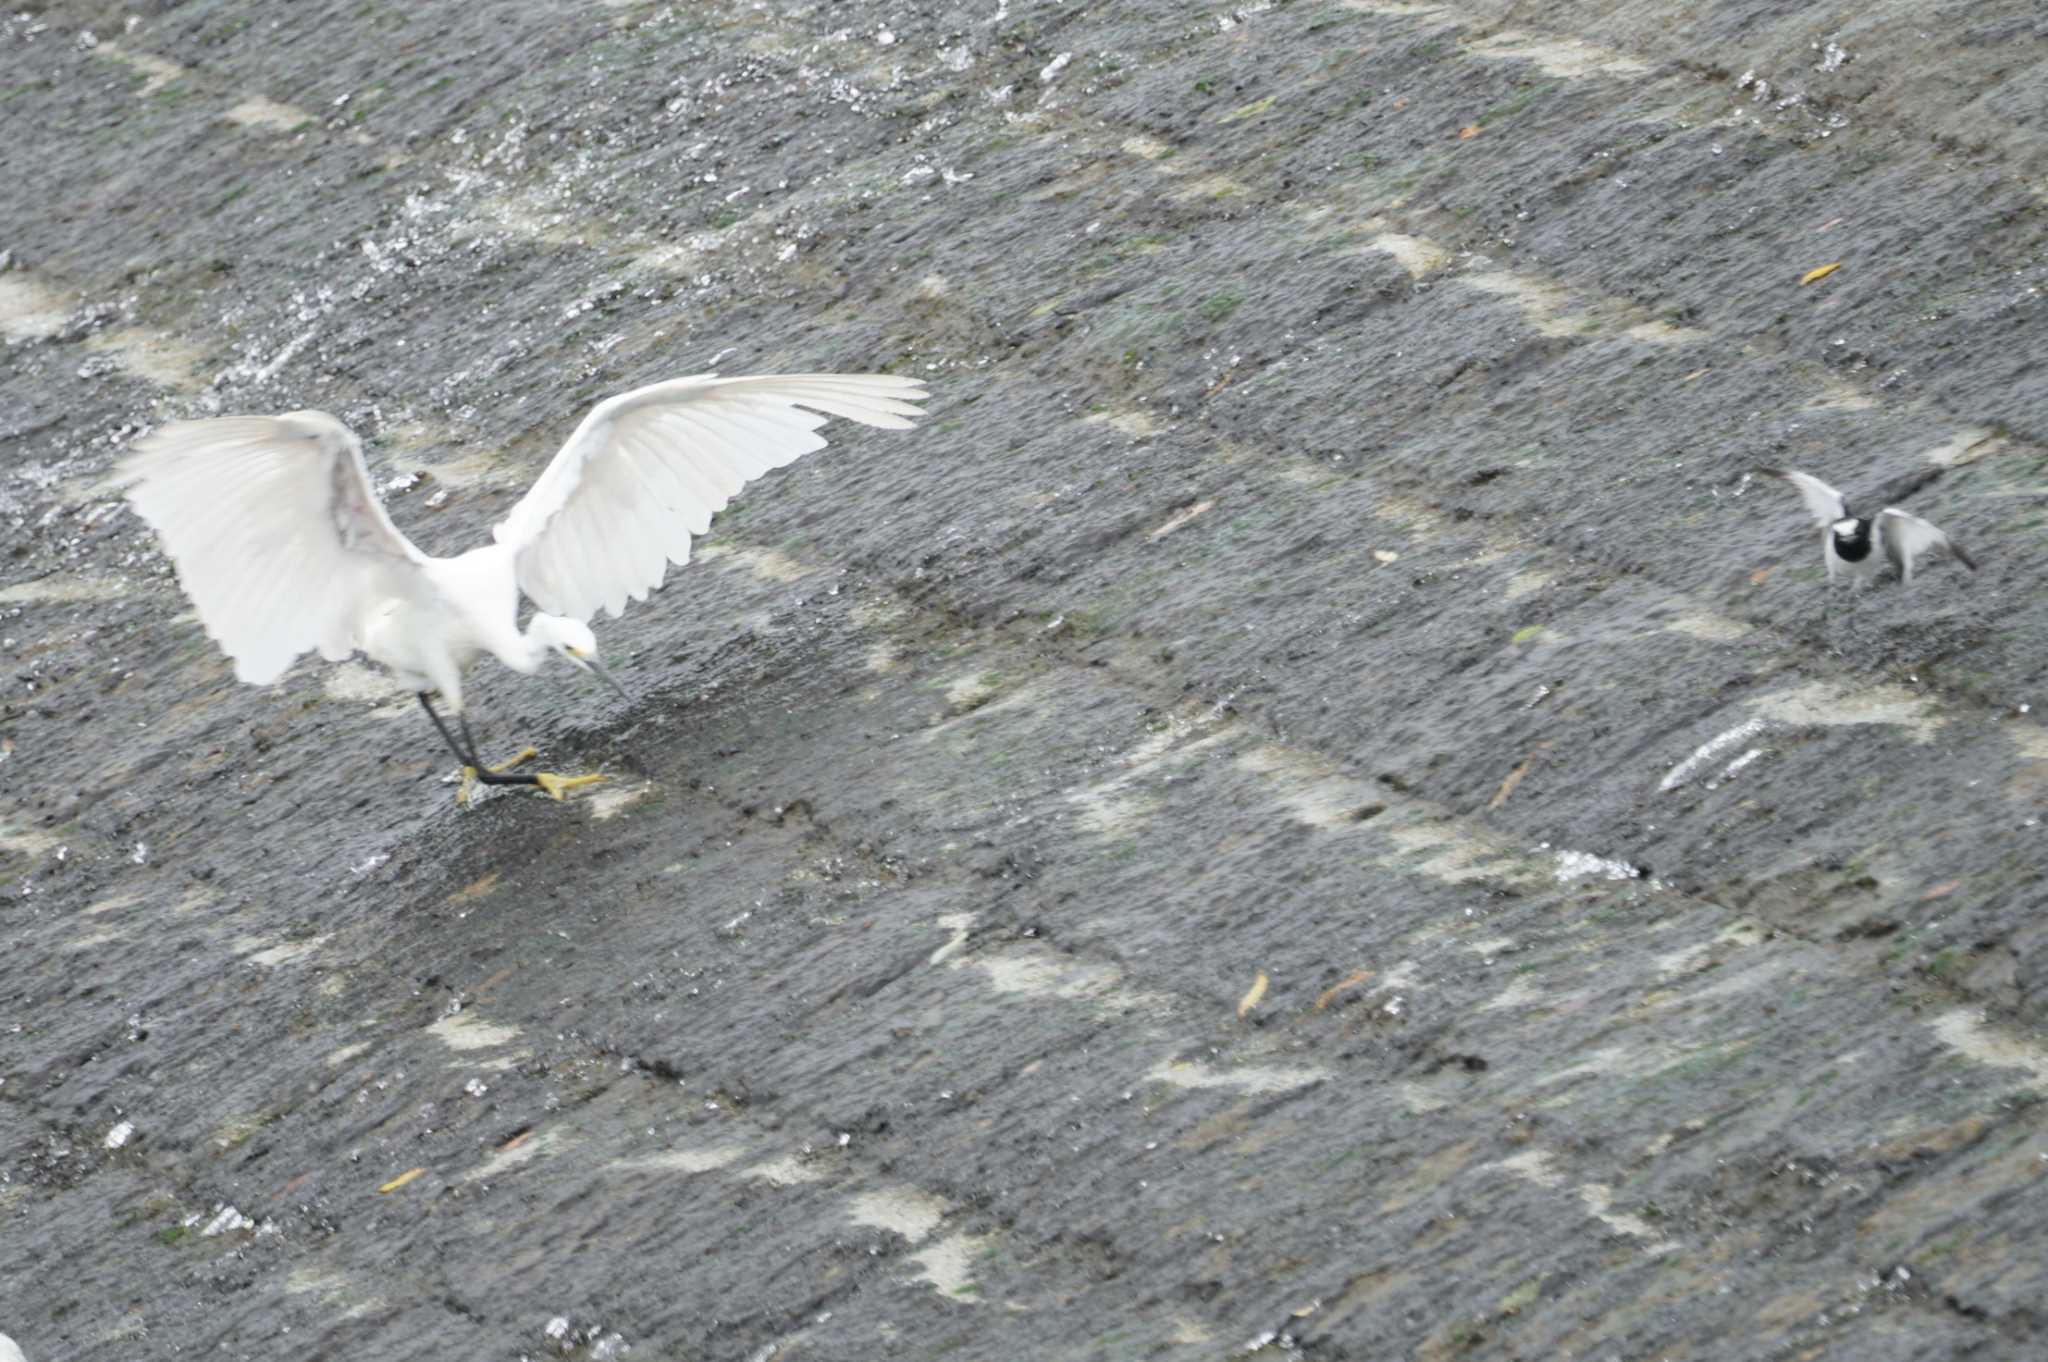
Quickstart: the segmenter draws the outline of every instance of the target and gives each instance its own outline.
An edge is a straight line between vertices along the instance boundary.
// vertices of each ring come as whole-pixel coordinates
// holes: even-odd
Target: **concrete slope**
[[[2041,1352],[2048,1069],[2042,506],[2047,497],[2040,21],[2029,5],[1510,3],[1070,4],[169,4],[146,14],[80,0],[0,16],[0,1326],[30,1357],[669,1358],[2020,1358]],[[612,781],[563,805],[515,792],[455,807],[452,764],[411,701],[364,666],[303,663],[272,688],[238,687],[108,475],[137,433],[179,415],[322,408],[354,425],[398,524],[434,553],[480,542],[593,400],[644,381],[705,371],[892,370],[931,385],[930,417],[915,434],[860,430],[747,490],[663,592],[597,632],[635,698],[478,668],[478,736]],[[1796,467],[1944,526],[1981,564],[1935,559],[1910,588],[1827,591],[1816,531],[1764,465]]]

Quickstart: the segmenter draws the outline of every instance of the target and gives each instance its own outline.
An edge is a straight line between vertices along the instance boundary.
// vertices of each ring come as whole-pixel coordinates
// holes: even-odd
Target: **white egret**
[[[206,632],[232,660],[240,681],[270,684],[308,649],[337,662],[359,650],[410,688],[464,768],[463,800],[472,782],[535,785],[555,798],[602,775],[506,774],[535,755],[531,748],[494,768],[480,761],[466,718],[462,674],[482,652],[528,675],[558,655],[626,694],[599,660],[588,622],[601,608],[615,617],[663,583],[669,563],[687,564],[691,542],[747,481],[827,444],[816,432],[832,415],[888,429],[910,429],[926,393],[919,382],[893,375],[699,376],[656,383],[598,403],[482,547],[448,558],[426,555],[396,529],[371,485],[357,437],[337,419],[318,411],[176,422],[143,438],[119,469],[132,506],[159,535]],[[430,701],[435,692],[456,718],[464,741],[458,742]],[[540,608],[523,631],[516,624],[521,592]]]

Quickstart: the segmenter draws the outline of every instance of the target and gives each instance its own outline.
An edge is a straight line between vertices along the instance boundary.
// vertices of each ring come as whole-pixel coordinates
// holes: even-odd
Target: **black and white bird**
[[[1873,517],[1855,516],[1842,493],[1819,479],[1802,471],[1765,468],[1762,472],[1785,479],[1794,485],[1823,534],[1823,550],[1829,581],[1834,582],[1840,572],[1847,572],[1859,585],[1879,575],[1887,562],[1896,567],[1903,583],[1911,582],[1918,560],[1932,548],[1945,548],[1973,572],[1977,565],[1967,552],[1934,524],[1895,507],[1886,507]]]

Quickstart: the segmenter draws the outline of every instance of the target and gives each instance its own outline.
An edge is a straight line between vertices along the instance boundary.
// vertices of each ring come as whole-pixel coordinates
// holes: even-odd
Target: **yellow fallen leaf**
[[[1951,880],[1936,885],[1929,889],[1921,897],[1923,902],[1946,897],[1960,887],[1961,880]]]
[[[1457,135],[1460,140],[1468,140],[1478,135],[1482,130],[1482,125],[1475,123],[1464,127],[1459,130]]]
[[[1537,756],[1551,745],[1548,740],[1538,743],[1528,756],[1505,777],[1488,806],[1489,810],[1497,809],[1501,807],[1533,766]]]
[[[1395,551],[1380,549],[1373,551],[1373,556],[1379,563],[1388,564],[1396,562],[1399,556]]]
[[[1749,580],[1752,585],[1761,586],[1775,570],[1776,565],[1774,564],[1757,569],[1750,574]]]
[[[426,1170],[422,1167],[415,1167],[402,1174],[377,1188],[379,1194],[387,1194],[402,1188],[423,1174]]]
[[[1684,376],[1681,381],[1689,383],[1698,379],[1712,372],[1712,367],[1698,369]]]
[[[1242,1018],[1248,1015],[1260,1002],[1266,994],[1269,982],[1267,974],[1263,971],[1259,971],[1253,985],[1240,1001],[1237,1010],[1237,1017]]]
[[[1373,971],[1362,968],[1356,970],[1351,974],[1320,994],[1315,1005],[1317,1011],[1324,1010],[1341,993],[1373,977]]]
[[[1802,286],[1809,285],[1827,277],[1841,267],[1841,262],[1838,261],[1814,268],[1805,273],[1799,281]]]
[[[447,901],[450,905],[469,902],[487,896],[496,888],[501,872],[493,870],[448,896]]]

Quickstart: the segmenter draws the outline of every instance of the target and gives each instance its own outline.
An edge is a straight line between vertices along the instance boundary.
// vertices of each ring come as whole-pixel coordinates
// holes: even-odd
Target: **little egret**
[[[910,429],[926,394],[919,381],[894,376],[817,374],[723,378],[706,374],[653,384],[598,403],[492,534],[492,543],[446,559],[425,554],[397,530],[371,486],[358,439],[341,421],[319,411],[174,422],[143,438],[118,470],[135,511],[157,532],[206,632],[231,659],[240,681],[268,685],[309,649],[337,662],[359,650],[411,689],[463,767],[462,801],[472,783],[534,785],[556,799],[602,775],[506,774],[537,754],[530,748],[493,768],[481,762],[466,719],[462,675],[486,651],[517,672],[532,674],[556,654],[626,694],[600,661],[588,622],[601,608],[614,616],[662,585],[669,563],[687,564],[691,542],[747,481],[827,444],[816,432],[832,415],[886,429]],[[521,592],[539,607],[523,632],[516,623]],[[435,692],[458,722],[460,742],[433,707]]]

